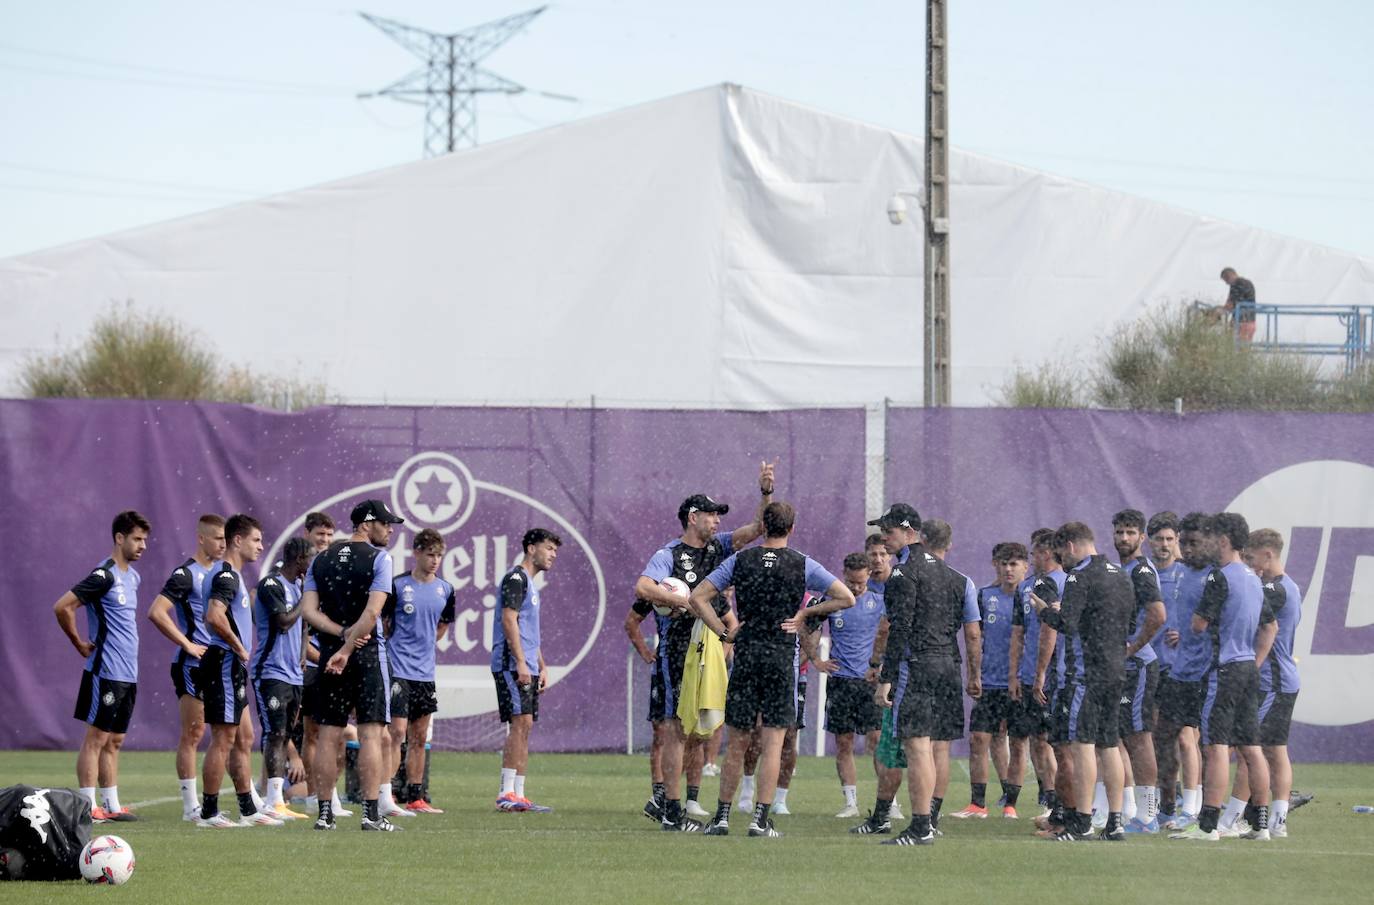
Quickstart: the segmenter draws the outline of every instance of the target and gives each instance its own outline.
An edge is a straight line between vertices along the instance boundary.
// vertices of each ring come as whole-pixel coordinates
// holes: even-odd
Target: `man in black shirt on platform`
[[[854,605],[855,597],[845,584],[809,557],[787,546],[796,516],[791,504],[771,501],[761,513],[765,538],[761,545],[730,556],[693,589],[689,606],[705,627],[735,645],[733,670],[727,690],[725,720],[729,730],[728,749],[721,773],[718,809],[707,830],[708,835],[728,835],[729,813],[754,728],[759,725],[762,748],[756,775],[756,804],[748,836],[780,837],[768,816],[778,775],[783,737],[796,722],[796,633],[806,622],[802,616],[807,592],[829,598],[804,610],[807,618],[819,618]],[[712,605],[721,592],[733,585],[739,625],[732,637]]]
[[[1229,287],[1229,293],[1223,308],[1236,323],[1238,335],[1243,342],[1252,342],[1256,329],[1256,291],[1253,282],[1241,276],[1230,266],[1222,270],[1220,277]]]
[[[351,711],[355,711],[359,738],[358,768],[364,799],[363,830],[394,831],[399,829],[378,812],[378,796],[383,777],[382,743],[390,717],[390,678],[386,654],[381,645],[379,617],[392,589],[392,559],[386,548],[395,525],[404,522],[380,500],[366,500],[352,510],[353,534],[349,539],[336,542],[315,558],[307,575],[302,603],[304,617],[319,633],[321,673],[318,678],[316,722],[320,725],[316,767],[319,790],[335,788],[338,770],[335,755]],[[335,829],[331,802],[321,794],[316,830]]]
[[[1032,594],[1031,599],[1043,624],[1065,636],[1065,700],[1069,703],[1068,736],[1074,764],[1073,790],[1077,805],[1071,813],[1066,807],[1064,830],[1054,837],[1060,841],[1077,841],[1090,837],[1092,800],[1100,760],[1109,803],[1108,823],[1098,838],[1109,841],[1125,841],[1122,819],[1124,772],[1119,750],[1118,715],[1125,668],[1123,655],[1135,601],[1133,585],[1124,570],[1097,553],[1092,530],[1082,522],[1069,522],[1056,531],[1056,540],[1068,571],[1061,604],[1057,607]]]

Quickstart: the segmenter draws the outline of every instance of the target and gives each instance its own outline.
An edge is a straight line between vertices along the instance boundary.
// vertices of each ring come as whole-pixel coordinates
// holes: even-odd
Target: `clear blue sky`
[[[1355,0],[1319,0],[1301,5],[1273,0],[1164,0],[1144,5],[1081,0],[951,0],[952,137],[956,146],[1374,257],[1374,59],[1367,42],[1374,29],[1374,4]],[[353,97],[403,76],[418,62],[339,3],[314,0],[173,1],[169,0],[2,0],[0,18],[0,257],[50,246],[416,159],[421,151],[421,108]],[[484,142],[723,81],[737,82],[821,109],[920,134],[922,126],[924,4],[917,0],[695,0],[565,0],[487,60],[489,68],[530,88],[573,95],[578,104],[531,95],[487,98],[479,108]],[[537,0],[475,0],[463,4],[422,0],[366,0],[365,11],[445,32],[537,6]]]

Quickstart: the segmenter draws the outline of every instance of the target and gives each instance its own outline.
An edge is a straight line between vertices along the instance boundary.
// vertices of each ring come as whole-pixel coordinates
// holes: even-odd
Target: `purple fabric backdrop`
[[[940,517],[954,525],[954,544],[948,561],[981,585],[991,582],[990,551],[998,540],[1027,541],[1033,529],[1082,519],[1097,531],[1099,550],[1112,556],[1111,514],[1127,507],[1145,511],[1240,511],[1254,528],[1272,527],[1285,535],[1287,570],[1305,593],[1296,647],[1302,681],[1290,746],[1295,759],[1367,762],[1374,754],[1374,703],[1361,690],[1374,675],[1374,441],[1374,419],[1367,415],[1218,413],[1184,416],[1085,411],[947,410],[893,409],[887,419],[886,497],[915,503],[924,518]]]
[[[440,658],[443,708],[435,741],[441,746],[491,749],[499,735],[488,663],[495,583],[518,554],[520,534],[531,525],[551,525],[566,541],[543,595],[544,651],[555,681],[543,701],[534,745],[541,750],[623,749],[626,742],[626,641],[622,627],[634,580],[656,548],[680,532],[675,511],[685,495],[704,491],[734,506],[722,528],[747,524],[758,504],[757,475],[760,459],[778,457],[779,492],[803,513],[794,542],[799,548],[832,565],[851,547],[832,526],[863,524],[863,412],[855,409],[769,413],[521,409],[329,408],[287,415],[228,405],[118,401],[0,401],[0,496],[10,523],[25,526],[0,563],[0,683],[5,718],[0,721],[0,747],[74,747],[84,728],[71,715],[82,662],[55,625],[49,606],[109,552],[108,521],[117,510],[136,507],[151,519],[154,531],[140,571],[140,690],[128,746],[166,750],[176,742],[176,711],[167,670],[174,648],[142,617],[169,572],[191,552],[199,513],[248,511],[265,523],[265,546],[275,549],[311,508],[325,508],[342,524],[355,501],[374,495],[393,501],[409,518],[392,551],[406,568],[410,537],[422,525],[441,529],[450,549],[442,573],[458,584],[459,622]]]

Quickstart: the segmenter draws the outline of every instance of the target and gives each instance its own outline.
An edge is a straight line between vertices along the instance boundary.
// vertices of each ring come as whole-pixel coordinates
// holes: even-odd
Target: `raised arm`
[[[762,518],[764,508],[771,502],[774,489],[774,475],[776,464],[776,460],[771,463],[763,460],[760,464],[759,485],[761,500],[752,523],[736,529],[731,534],[731,551],[738,551],[764,534]]]

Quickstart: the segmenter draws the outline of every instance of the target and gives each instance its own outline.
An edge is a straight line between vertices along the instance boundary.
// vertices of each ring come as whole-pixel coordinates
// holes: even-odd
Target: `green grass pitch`
[[[499,765],[496,755],[435,755],[432,797],[448,813],[407,819],[402,834],[362,834],[351,817],[332,833],[315,832],[305,820],[281,827],[203,831],[181,821],[170,754],[128,753],[122,757],[121,800],[138,806],[141,822],[100,827],[128,839],[137,854],[136,873],[127,886],[111,889],[71,883],[0,884],[0,903],[134,902],[247,905],[255,902],[384,903],[654,903],[661,902],[974,903],[990,902],[1111,903],[1353,903],[1374,901],[1374,815],[1352,814],[1352,803],[1374,803],[1374,766],[1297,765],[1294,782],[1318,800],[1290,816],[1290,838],[1266,844],[1232,840],[1207,845],[1133,836],[1126,844],[1059,844],[1032,839],[1028,820],[942,821],[946,835],[933,848],[884,847],[845,831],[854,821],[831,817],[842,803],[831,760],[802,757],[789,799],[794,816],[777,818],[782,840],[748,839],[743,816],[733,819],[735,835],[723,839],[660,832],[639,813],[648,793],[647,758],[609,755],[533,756],[527,794],[557,810],[547,815],[497,813],[493,808]],[[71,785],[74,756],[66,753],[0,752],[0,784]],[[946,808],[954,811],[967,802],[966,774],[956,761]],[[873,777],[860,774],[861,803],[871,804]],[[716,779],[706,779],[702,796],[708,809],[715,797]]]

